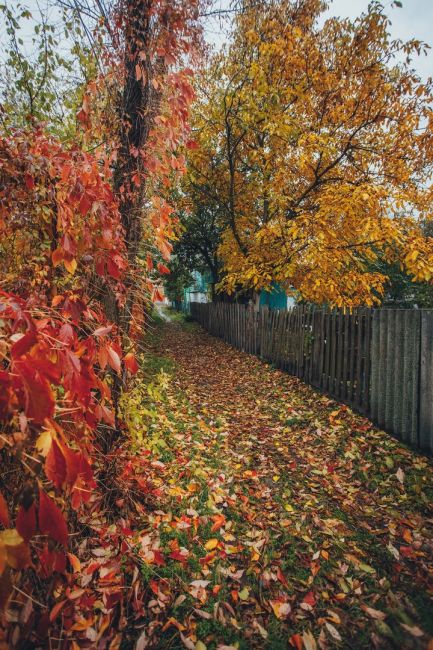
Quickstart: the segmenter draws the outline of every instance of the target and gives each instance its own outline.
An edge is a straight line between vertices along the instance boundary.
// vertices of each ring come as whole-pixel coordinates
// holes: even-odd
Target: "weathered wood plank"
[[[385,395],[385,400],[383,426],[388,432],[393,432],[393,415],[395,407],[394,377],[395,373],[395,358],[396,354],[395,343],[395,310],[386,310],[387,315],[386,350],[385,380],[383,388]]]
[[[419,402],[420,406],[419,421],[419,445],[421,449],[433,451],[433,311],[423,311],[421,318],[420,361],[421,361],[420,372],[420,397]]]

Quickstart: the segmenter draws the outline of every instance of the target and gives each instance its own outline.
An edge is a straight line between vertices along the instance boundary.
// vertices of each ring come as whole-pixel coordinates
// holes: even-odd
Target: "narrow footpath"
[[[433,648],[431,606],[432,520],[431,513],[432,477],[430,460],[412,452],[356,414],[291,377],[203,332],[196,324],[162,321],[149,338],[145,358],[147,432],[142,442],[159,474],[149,504],[148,533],[142,537],[143,579],[149,583],[149,623],[137,647],[208,649],[352,648]]]

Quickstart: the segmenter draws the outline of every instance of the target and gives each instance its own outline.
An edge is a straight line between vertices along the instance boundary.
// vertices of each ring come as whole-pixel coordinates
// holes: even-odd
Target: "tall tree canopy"
[[[294,288],[310,301],[343,305],[372,304],[382,296],[387,276],[372,265],[377,259],[399,263],[415,281],[431,281],[433,265],[433,239],[424,235],[419,223],[432,218],[433,123],[431,79],[424,84],[410,67],[411,57],[424,51],[424,45],[418,41],[390,41],[389,22],[380,3],[375,2],[355,21],[337,18],[322,19],[326,5],[323,1],[256,0],[240,3],[229,48],[214,56],[198,83],[198,100],[195,106],[194,125],[198,147],[189,154],[191,186],[218,204],[224,228],[220,250],[225,276],[221,285],[230,292],[238,285],[259,289],[277,281],[287,289]]]

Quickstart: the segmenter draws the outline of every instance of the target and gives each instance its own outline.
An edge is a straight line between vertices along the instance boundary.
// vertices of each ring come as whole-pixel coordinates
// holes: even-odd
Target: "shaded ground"
[[[149,488],[149,512],[144,521],[138,553],[142,561],[142,577],[148,584],[148,620],[137,648],[291,648],[433,648],[429,643],[433,623],[428,589],[429,563],[432,559],[432,523],[428,513],[431,463],[375,429],[364,419],[292,378],[204,333],[192,323],[162,323],[150,338],[144,377],[151,382],[146,394],[137,395],[136,436],[147,447],[148,463],[159,476]]]

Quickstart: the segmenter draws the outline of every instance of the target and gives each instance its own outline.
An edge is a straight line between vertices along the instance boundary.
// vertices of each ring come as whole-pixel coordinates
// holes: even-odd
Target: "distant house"
[[[190,312],[190,302],[206,303],[211,301],[211,274],[194,271],[193,274],[194,280],[194,284],[184,290],[182,309],[187,312]],[[256,309],[263,306],[267,306],[271,309],[287,309],[295,305],[297,301],[292,297],[287,295],[280,285],[273,283],[270,290],[261,290],[255,301]]]
[[[295,305],[296,300],[292,297],[287,295],[280,285],[272,282],[272,287],[270,291],[262,290],[259,295],[259,307],[266,306],[272,309],[287,309]]]
[[[210,302],[209,294],[210,296],[210,274],[193,271],[192,274],[194,282],[190,287],[184,289],[183,303],[182,306],[183,311],[190,312],[190,302],[203,303]]]

